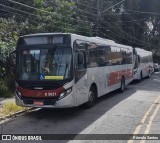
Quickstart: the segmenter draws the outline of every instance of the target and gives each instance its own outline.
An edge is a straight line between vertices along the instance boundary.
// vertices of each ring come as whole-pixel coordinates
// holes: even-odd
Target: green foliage
[[[40,21],[37,25],[39,33],[40,32],[72,32],[72,34],[75,30],[72,24],[71,23],[71,17],[73,12],[74,14],[73,9],[74,4],[73,2],[69,2],[64,0],[58,0],[54,1],[48,0],[49,1],[39,0],[34,0],[34,5],[39,9],[36,13],[40,19],[38,20]]]
[[[14,17],[12,18],[7,19],[1,18],[0,19],[0,34],[1,32],[0,37],[0,52],[5,56],[3,57],[7,57],[11,51],[15,50],[16,43],[18,38],[21,34],[26,34],[26,32],[23,32],[28,28],[27,24],[28,26],[28,22],[27,20],[24,22],[19,22],[21,23],[16,22]]]
[[[14,92],[15,90],[15,77],[13,76],[11,76],[7,78],[6,79],[5,81],[6,83],[7,88],[8,86],[9,92]]]
[[[4,97],[4,95],[8,94],[8,86],[7,88],[6,84],[4,80],[0,80],[0,97]]]
[[[0,98],[3,98],[1,97],[5,98],[13,96],[13,92],[14,88],[13,85],[14,87],[13,83],[15,82],[9,82],[12,80],[9,78],[4,80],[0,79]],[[12,92],[11,90],[12,87]]]
[[[2,57],[3,55],[3,59],[1,60],[0,61],[0,97],[9,97],[11,96],[13,91],[14,91],[14,69],[13,71],[15,65],[12,64],[9,59],[9,54],[14,50],[15,50],[16,43],[19,36],[25,27],[23,26],[25,26],[24,22],[20,24],[13,19],[15,18],[3,19],[5,18],[0,18],[0,52]]]
[[[9,97],[13,96],[13,92],[15,91],[15,77],[14,76],[8,75],[8,77],[4,77],[0,79],[0,97]]]

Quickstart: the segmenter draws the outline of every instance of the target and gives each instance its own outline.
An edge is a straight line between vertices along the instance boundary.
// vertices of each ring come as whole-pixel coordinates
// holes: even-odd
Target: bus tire
[[[141,82],[143,78],[143,74],[141,70],[139,82]]]
[[[125,78],[123,76],[121,79],[121,84],[119,90],[120,93],[124,92],[125,88]]]
[[[93,106],[95,104],[97,96],[97,90],[96,86],[91,86],[89,93],[89,98],[87,103],[85,103],[85,108],[89,108]]]

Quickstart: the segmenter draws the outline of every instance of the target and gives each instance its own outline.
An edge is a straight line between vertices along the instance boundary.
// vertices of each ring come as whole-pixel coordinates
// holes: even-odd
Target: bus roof
[[[42,36],[46,36],[51,35],[49,36],[54,35],[70,35],[74,37],[74,36],[78,38],[78,37],[80,38],[87,39],[91,42],[93,42],[97,43],[102,44],[102,43],[106,45],[120,47],[129,49],[133,49],[131,48],[133,47],[129,46],[116,43],[115,42],[115,41],[99,37],[88,37],[76,34],[70,33],[63,33],[60,32],[56,33],[41,33],[31,34],[20,36],[21,37],[31,37]]]
[[[117,43],[115,43],[115,41],[103,38],[97,37],[90,37],[90,40],[93,41],[94,41],[98,43],[103,43],[110,46],[120,47],[123,48],[132,49],[132,47],[130,46],[124,45]]]
[[[136,47],[135,49],[139,52],[142,52],[151,53],[153,52],[140,48]]]
[[[150,55],[154,54],[150,51],[148,51],[144,49],[138,48],[136,46],[135,50],[136,49],[138,55],[142,56],[143,57],[144,56]]]
[[[54,35],[58,35],[56,34],[61,35],[59,34],[66,35],[71,33],[36,33],[34,34],[29,34],[21,36],[19,37],[30,37],[39,36],[43,36]]]

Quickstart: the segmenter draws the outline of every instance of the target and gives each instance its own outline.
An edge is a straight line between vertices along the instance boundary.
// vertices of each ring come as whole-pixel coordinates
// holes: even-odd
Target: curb
[[[2,115],[0,118],[0,125],[1,123],[2,122],[11,118],[19,116],[31,111],[34,110],[34,107],[29,107],[31,108],[26,109],[11,113],[7,115],[3,115],[5,116]],[[3,101],[8,100],[9,99],[9,100],[13,98],[14,100],[13,96],[12,98],[7,98],[8,99],[2,98],[0,98],[0,108],[3,108],[3,103],[4,105]]]
[[[23,110],[13,113],[12,114],[1,117],[0,118],[0,123],[5,120],[15,117],[22,115],[25,113],[29,112],[33,110],[34,110],[34,108],[30,108],[30,109]]]

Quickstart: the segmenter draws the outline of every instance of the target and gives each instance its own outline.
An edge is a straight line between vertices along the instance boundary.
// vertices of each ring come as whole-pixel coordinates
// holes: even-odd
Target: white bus
[[[75,107],[85,103],[86,107],[91,107],[96,100],[96,98],[106,94],[114,90],[118,89],[122,92],[127,84],[129,84],[133,79],[133,51],[132,47],[118,44],[113,41],[96,37],[87,37],[74,34],[56,33],[45,33],[41,34],[35,34],[22,36],[18,39],[16,51],[17,63],[16,88],[16,101],[17,105],[21,106],[25,106],[45,108],[62,108]]]
[[[135,56],[134,60],[135,58],[134,74],[134,80],[139,80],[140,82],[143,78],[147,77],[149,78],[153,72],[153,63],[152,52],[144,50],[145,49],[135,48],[134,49]]]

